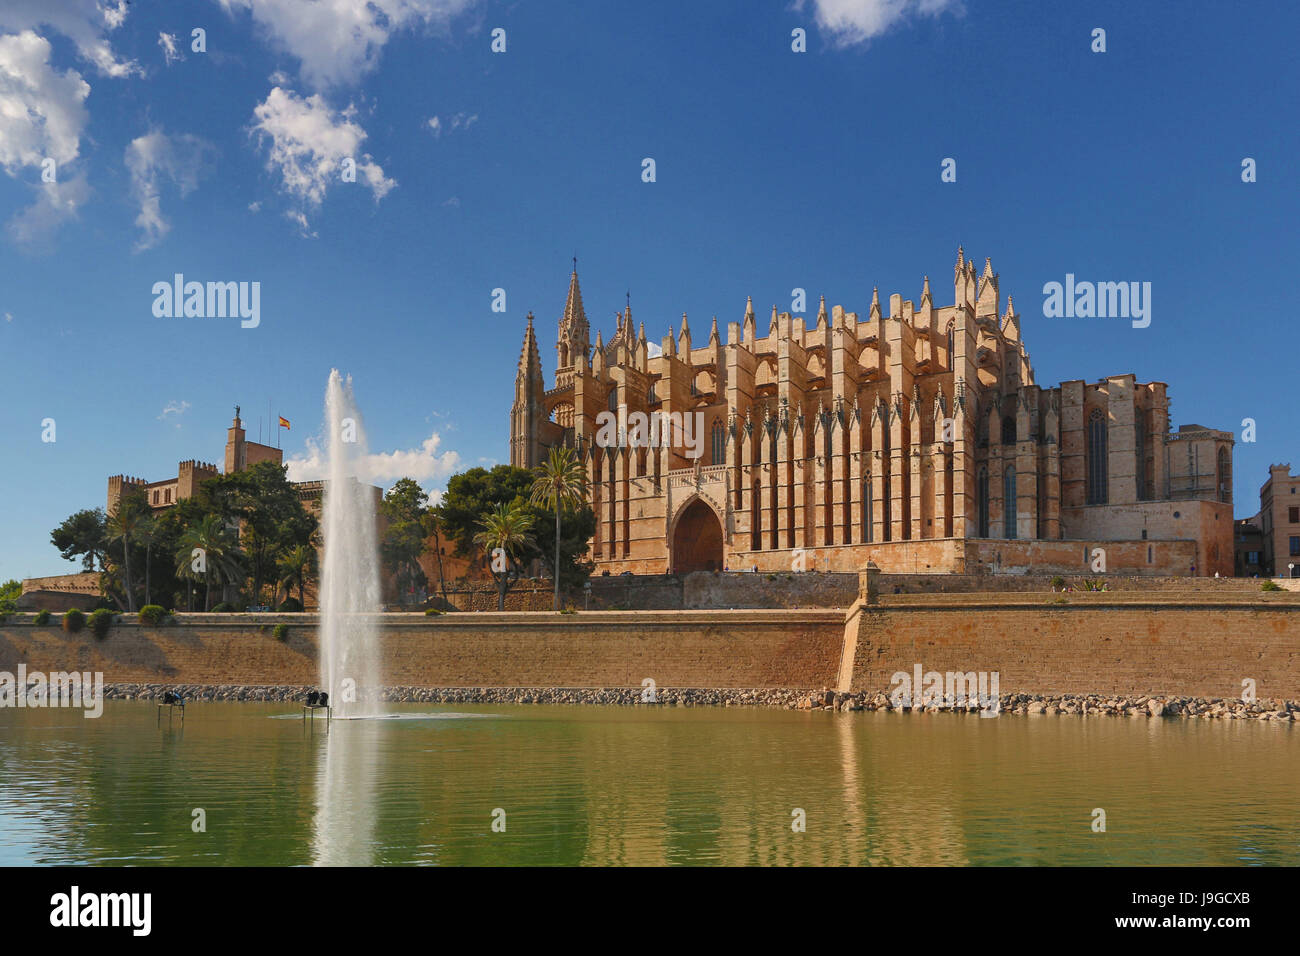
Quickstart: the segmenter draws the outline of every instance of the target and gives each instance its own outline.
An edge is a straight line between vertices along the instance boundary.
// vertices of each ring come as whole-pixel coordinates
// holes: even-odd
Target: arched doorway
[[[721,526],[714,512],[704,501],[697,498],[683,512],[677,521],[672,543],[673,573],[681,574],[703,570],[722,570],[723,542]]]

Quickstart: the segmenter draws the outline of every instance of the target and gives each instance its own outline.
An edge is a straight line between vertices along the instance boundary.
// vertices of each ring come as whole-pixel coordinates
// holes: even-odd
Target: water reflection
[[[383,750],[382,744],[383,720],[339,720],[328,721],[324,729],[309,727],[316,749],[315,811],[312,822],[312,864],[320,866],[365,866],[375,862],[378,781],[382,772]]]

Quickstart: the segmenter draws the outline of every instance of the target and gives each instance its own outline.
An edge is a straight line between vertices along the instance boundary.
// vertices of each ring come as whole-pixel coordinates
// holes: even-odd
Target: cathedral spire
[[[874,287],[873,290],[869,319],[872,321],[878,321],[881,317],[881,309],[878,291],[878,287]]]
[[[577,364],[579,359],[586,361],[590,343],[588,322],[583,305],[577,272],[576,273],[576,256],[564,310],[558,324],[557,348],[558,368],[565,368]]]
[[[771,310],[770,322],[768,336],[770,338],[775,338],[779,332],[777,307],[774,303]]]
[[[752,301],[752,297],[747,296],[747,303],[745,312],[742,323],[742,342],[752,346],[756,336],[756,319]]]
[[[711,346],[719,344],[719,336],[717,320],[717,316],[715,314],[712,319],[712,325],[709,339],[709,343]]]
[[[818,329],[824,330],[828,324],[826,307],[824,294],[820,296],[819,309],[817,317],[817,325]]]

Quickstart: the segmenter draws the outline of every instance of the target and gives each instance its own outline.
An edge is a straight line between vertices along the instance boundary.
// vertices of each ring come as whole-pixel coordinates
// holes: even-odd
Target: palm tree
[[[123,548],[123,586],[126,593],[128,612],[135,612],[133,585],[131,577],[130,554],[132,543],[138,539],[139,533],[149,519],[144,509],[137,499],[124,497],[119,503],[118,508],[109,519],[107,525],[109,542],[121,541]]]
[[[536,477],[531,488],[530,503],[550,509],[555,511],[555,563],[553,568],[554,588],[554,611],[560,610],[560,563],[561,511],[577,507],[586,502],[586,482],[585,469],[570,447],[552,447],[546,460],[535,469]]]
[[[297,545],[285,553],[280,560],[279,565],[280,575],[279,584],[286,588],[286,596],[290,596],[294,587],[298,587],[300,609],[305,609],[305,583],[310,579],[314,578],[316,570],[316,550],[309,545]]]
[[[479,521],[479,526],[482,530],[474,536],[474,541],[489,553],[491,572],[496,580],[498,588],[498,611],[505,611],[505,597],[516,574],[510,561],[529,545],[533,518],[519,499],[509,505],[499,504]]]
[[[143,519],[140,523],[135,534],[137,540],[145,545],[145,605],[152,604],[151,595],[151,553],[152,545],[158,536],[159,528],[157,520],[150,516]]]
[[[235,582],[241,570],[239,560],[241,555],[228,530],[218,515],[208,514],[182,534],[177,554],[178,572],[192,574],[192,556],[195,549],[203,552],[204,561],[205,599],[205,611],[210,610],[213,574],[215,570],[219,582]]]

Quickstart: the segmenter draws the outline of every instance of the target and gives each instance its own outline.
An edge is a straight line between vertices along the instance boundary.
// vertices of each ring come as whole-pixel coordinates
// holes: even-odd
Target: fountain
[[[322,526],[324,555],[321,573],[319,634],[321,685],[329,694],[337,718],[375,717],[380,714],[380,686],[377,614],[381,596],[374,497],[365,473],[367,450],[365,433],[352,390],[352,381],[334,368],[330,374],[326,395],[328,477],[324,488]]]

